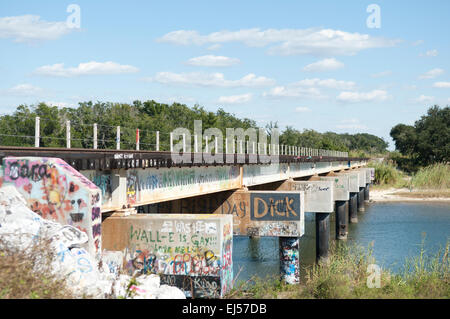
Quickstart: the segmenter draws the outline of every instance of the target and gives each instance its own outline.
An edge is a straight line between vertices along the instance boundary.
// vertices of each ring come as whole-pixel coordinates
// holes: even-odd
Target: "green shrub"
[[[387,162],[377,163],[373,162],[369,163],[368,167],[372,167],[375,168],[375,177],[374,184],[383,186],[384,185],[396,187],[404,187],[408,185],[405,179],[405,174],[401,171],[396,168],[392,162]]]

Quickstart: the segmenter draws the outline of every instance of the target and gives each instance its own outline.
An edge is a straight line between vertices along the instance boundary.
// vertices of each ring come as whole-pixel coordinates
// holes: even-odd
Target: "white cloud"
[[[166,101],[169,103],[175,103],[188,104],[192,104],[197,102],[197,100],[195,98],[187,96],[182,96],[178,95],[176,96],[168,96],[167,98],[163,98],[160,100]]]
[[[338,30],[314,28],[304,29],[271,29],[261,30],[258,28],[251,29],[243,29],[236,31],[229,31],[225,30],[204,35],[200,35],[197,31],[191,30],[179,30],[167,33],[156,41],[182,45],[200,45],[221,44],[229,42],[239,42],[250,47],[264,47],[272,45],[267,52],[270,54],[289,55],[296,55],[309,54],[321,56],[326,55],[353,55],[362,50],[373,48],[390,47],[395,45],[400,41],[388,39],[372,37],[366,34],[352,33]]]
[[[414,102],[419,103],[432,103],[430,102],[434,101],[435,97],[434,96],[430,96],[420,95],[419,97],[413,100]]]
[[[224,56],[206,55],[198,57],[192,58],[187,61],[187,64],[194,66],[220,67],[231,66],[240,63],[240,60],[236,58],[232,58]]]
[[[344,67],[344,64],[334,58],[327,58],[329,59],[324,59],[310,64],[304,67],[302,71],[311,72],[318,72],[331,71],[339,69]]]
[[[261,87],[275,85],[275,80],[261,76],[257,77],[256,75],[251,73],[237,80],[226,80],[223,73],[198,73],[200,72],[184,73],[159,72],[152,78],[148,78],[147,80],[166,84],[170,84],[194,86],[219,87]]]
[[[419,79],[431,79],[436,77],[444,73],[444,70],[439,68],[435,68],[419,76]]]
[[[210,46],[206,49],[211,51],[215,50],[220,49],[222,46],[219,44],[214,44]]]
[[[302,87],[284,86],[273,87],[269,92],[264,92],[263,95],[264,97],[279,98],[315,98],[315,99],[319,98],[323,98],[325,97],[318,88],[311,87],[307,88]]]
[[[423,44],[424,42],[424,40],[418,40],[412,43],[413,46],[418,46]]]
[[[121,65],[117,63],[109,61],[107,62],[100,62],[93,61],[85,63],[81,63],[76,67],[65,68],[63,63],[43,66],[35,70],[34,74],[47,76],[64,77],[70,77],[86,75],[109,75],[114,74],[135,73],[139,71],[139,69],[133,66],[129,65]]]
[[[337,100],[341,102],[355,103],[362,102],[384,101],[385,100],[389,97],[386,91],[384,90],[373,90],[369,92],[350,92],[348,91],[342,92],[338,95]]]
[[[388,70],[386,71],[384,71],[377,73],[371,75],[372,78],[378,78],[388,76],[392,74],[392,71]]]
[[[218,101],[219,103],[230,104],[235,104],[244,103],[250,101],[252,98],[252,94],[250,93],[246,94],[229,96],[223,96],[219,97]]]
[[[48,101],[44,103],[50,106],[56,106],[60,108],[75,108],[79,105],[75,103],[61,102]]]
[[[20,16],[16,16],[0,18],[0,38],[12,38],[16,42],[33,42],[45,40],[55,40],[77,29],[68,27],[66,22],[48,22],[40,19],[40,16],[32,15],[24,15]]]
[[[438,88],[450,88],[450,82],[435,82],[433,85],[433,87]]]
[[[407,85],[403,85],[403,89],[410,90],[415,90],[417,89],[417,85],[411,84],[413,85],[405,84]]]
[[[295,112],[307,112],[312,111],[307,107],[296,107],[295,110]]]
[[[44,91],[42,88],[34,86],[30,84],[20,84],[15,86],[4,91],[4,94],[14,96],[26,97],[35,96],[40,96],[43,92]]]
[[[438,52],[435,48],[434,50],[430,50],[425,52],[426,53],[421,53],[420,56],[433,57],[437,56],[438,54]]]
[[[367,126],[364,125],[360,123],[361,122],[357,119],[353,118],[354,119],[350,119],[341,121],[341,124],[336,125],[336,128],[341,129],[349,129],[354,130],[363,129],[367,129]]]
[[[331,79],[324,79],[314,78],[312,79],[306,79],[296,82],[292,84],[293,86],[312,87],[319,87],[335,89],[353,89],[356,85],[356,83],[351,81],[346,81],[338,80],[330,78]]]
[[[356,85],[355,82],[349,81],[344,81],[333,79],[325,79],[313,78],[311,79],[304,79],[290,84],[285,86],[278,86],[273,88],[268,92],[264,92],[263,95],[265,97],[283,97],[292,98],[296,97],[307,98],[312,98],[317,99],[326,98],[326,95],[322,94],[321,89],[354,89]]]

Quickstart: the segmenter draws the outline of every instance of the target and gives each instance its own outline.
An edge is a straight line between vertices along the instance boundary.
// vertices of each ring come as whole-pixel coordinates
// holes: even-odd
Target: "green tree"
[[[448,162],[450,159],[450,107],[441,108],[436,105],[429,108],[426,115],[423,115],[419,120],[415,122],[414,126],[399,124],[393,127],[390,134],[394,141],[397,150],[413,159],[418,165],[427,165],[439,162]]]

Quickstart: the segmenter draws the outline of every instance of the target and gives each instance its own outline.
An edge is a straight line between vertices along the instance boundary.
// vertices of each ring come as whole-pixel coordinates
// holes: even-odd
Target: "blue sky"
[[[197,103],[212,111],[220,107],[240,117],[250,117],[263,126],[269,121],[277,121],[283,130],[288,124],[299,130],[312,129],[322,132],[367,132],[385,138],[392,145],[389,130],[398,123],[412,124],[433,104],[444,106],[450,104],[450,51],[449,22],[450,2],[446,1],[244,1],[79,1],[18,1],[0,2],[0,113],[10,113],[20,104],[35,104],[40,101],[62,106],[76,106],[81,100],[128,102],[151,99],[167,103],[175,101],[192,106]],[[378,5],[380,16],[379,28],[370,28],[366,20],[375,12],[366,10],[371,3]],[[77,4],[80,19],[68,19],[78,11],[66,12],[70,4]]]

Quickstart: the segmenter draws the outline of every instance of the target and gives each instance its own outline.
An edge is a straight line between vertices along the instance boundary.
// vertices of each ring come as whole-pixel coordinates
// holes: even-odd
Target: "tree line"
[[[130,104],[124,103],[100,102],[81,102],[78,107],[74,108],[52,106],[42,103],[34,106],[22,105],[18,106],[12,114],[0,116],[0,145],[17,146],[34,146],[35,122],[35,117],[40,117],[40,147],[66,147],[66,121],[71,121],[71,147],[93,148],[93,123],[97,123],[98,148],[115,148],[116,142],[116,127],[121,125],[121,143],[124,149],[134,149],[136,139],[136,129],[140,128],[140,141],[141,149],[155,150],[156,131],[160,131],[160,150],[169,150],[169,133],[180,126],[194,132],[194,120],[202,120],[202,129],[219,128],[226,137],[226,128],[263,129],[269,137],[278,124],[272,122],[263,127],[259,127],[254,120],[246,118],[238,118],[233,114],[226,112],[221,108],[214,112],[208,111],[197,104],[191,108],[183,104],[177,103],[170,104],[159,103],[153,100],[143,101],[136,101]],[[386,152],[388,143],[381,138],[367,133],[357,134],[339,134],[332,132],[321,133],[311,129],[300,131],[289,126],[284,131],[280,132],[279,144],[292,145],[312,148],[351,152],[351,151],[362,152],[369,154]]]
[[[400,153],[391,156],[401,168],[407,171],[415,171],[420,167],[430,165],[436,163],[446,163],[450,162],[450,107],[448,106],[441,108],[437,104],[428,109],[427,113],[424,115],[412,125],[398,124],[392,128],[390,134],[395,143],[396,150]]]

